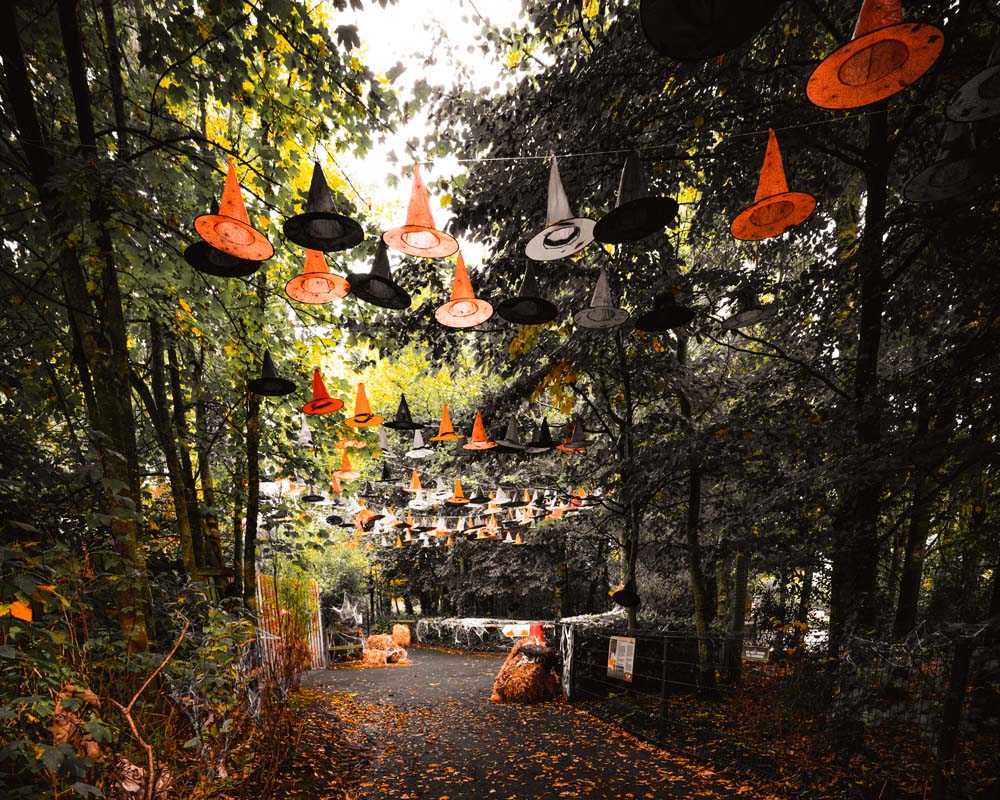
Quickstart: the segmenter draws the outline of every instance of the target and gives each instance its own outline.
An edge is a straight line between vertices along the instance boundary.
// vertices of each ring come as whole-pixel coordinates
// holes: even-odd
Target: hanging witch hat
[[[628,609],[633,609],[638,608],[641,602],[636,590],[636,585],[633,579],[611,592],[610,595],[613,602]]]
[[[315,448],[315,443],[307,421],[307,417],[304,413],[301,420],[300,430],[296,440],[296,444],[301,447],[308,448]]]
[[[1000,64],[995,64],[980,72],[964,84],[949,101],[946,111],[948,119],[955,122],[977,122],[1000,114]]]
[[[929,202],[945,200],[971,194],[981,183],[992,179],[994,171],[985,164],[985,157],[974,149],[971,125],[949,121],[935,162],[911,178],[904,187],[903,194],[909,202]]]
[[[333,473],[333,477],[342,480],[351,481],[360,478],[360,472],[352,468],[346,449],[345,449],[342,456],[341,468]]]
[[[663,230],[676,215],[679,207],[675,199],[659,196],[651,196],[643,176],[638,153],[633,149],[627,155],[621,176],[615,208],[607,214],[594,226],[594,238],[601,243],[614,244],[634,242]]]
[[[458,242],[448,234],[436,229],[431,211],[429,195],[421,176],[418,164],[414,164],[412,189],[405,224],[383,233],[382,238],[388,247],[412,256],[430,258],[442,258],[454,254],[459,248]]]
[[[286,395],[295,391],[295,384],[291,381],[278,376],[269,350],[264,353],[261,377],[248,382],[248,390],[256,395],[277,397]]]
[[[358,384],[355,406],[355,412],[354,416],[346,420],[345,424],[351,427],[374,427],[384,422],[384,418],[373,414],[366,394],[364,382]]]
[[[563,452],[575,453],[584,452],[587,446],[584,429],[578,416],[570,422],[567,437],[562,444],[557,445],[557,449]]]
[[[204,241],[216,249],[236,258],[259,262],[269,259],[274,253],[273,247],[264,235],[252,227],[245,207],[235,169],[234,160],[230,157],[221,204],[217,212],[197,217],[194,222],[195,229]]]
[[[309,484],[306,494],[303,495],[299,498],[300,502],[309,503],[318,503],[323,502],[326,498],[321,494],[317,493],[314,489],[312,484]]]
[[[481,450],[490,449],[496,447],[496,442],[490,440],[485,430],[482,418],[481,411],[477,410],[472,432],[471,439],[462,447],[466,450]]]
[[[809,78],[806,88],[808,99],[817,106],[829,109],[850,109],[863,107],[892,96],[916,81],[934,64],[943,49],[944,35],[936,26],[915,22],[904,22],[901,0],[864,0],[852,39],[829,55],[818,65]]]
[[[450,415],[447,403],[444,403],[439,427],[438,434],[430,438],[430,441],[453,441],[462,438],[455,430]]]
[[[379,239],[372,267],[370,273],[350,273],[348,278],[353,296],[373,305],[394,310],[401,310],[409,308],[412,302],[410,295],[397,283],[392,279],[387,247],[384,241]]]
[[[771,318],[777,314],[778,308],[778,303],[762,304],[752,288],[746,287],[739,292],[736,299],[736,312],[721,323],[722,328],[726,330],[734,330],[748,327]]]
[[[711,0],[641,0],[639,8],[640,21],[647,40],[659,53],[679,61],[705,60],[722,55],[755,36],[773,15],[781,0]]]
[[[385,427],[401,431],[415,431],[424,428],[423,424],[413,420],[404,394],[401,394],[399,405],[394,419],[385,423]]]
[[[411,474],[411,478],[408,486],[404,487],[404,490],[415,494],[422,491],[422,487],[418,472],[415,467]]]
[[[343,408],[344,404],[342,400],[330,397],[321,376],[320,370],[316,368],[313,375],[312,386],[312,399],[302,407],[303,413],[311,415],[319,415],[334,412]]]
[[[528,325],[544,324],[556,318],[558,311],[555,305],[541,296],[533,264],[530,260],[526,267],[522,282],[518,294],[501,302],[496,309],[497,314],[506,320],[515,324]]]
[[[321,304],[344,298],[350,291],[351,287],[347,280],[338,275],[332,274],[322,252],[307,248],[304,272],[295,276],[286,284],[285,291],[291,299],[307,304]]]
[[[392,473],[388,464],[389,463],[383,460],[383,464],[380,476],[377,482],[384,483],[391,483],[393,479]]]
[[[363,230],[356,221],[339,213],[336,207],[334,199],[320,164],[315,161],[307,199],[305,212],[291,217],[284,222],[283,229],[285,236],[291,241],[308,249],[326,252],[346,250],[359,244],[364,238]]]
[[[413,444],[411,449],[405,453],[406,457],[416,459],[424,458],[432,454],[433,450],[425,444],[421,430],[414,430],[413,435]]]
[[[475,296],[462,253],[459,250],[453,281],[450,300],[436,310],[435,317],[442,326],[453,328],[466,328],[473,327],[489,319],[493,313],[493,306],[486,301]]]
[[[636,321],[636,328],[644,332],[659,332],[681,327],[692,321],[695,315],[695,309],[678,303],[673,288],[657,295],[654,299],[654,306],[652,310],[640,316]]]
[[[815,209],[816,199],[807,193],[789,191],[777,140],[773,129],[769,129],[769,137],[754,203],[742,211],[731,223],[730,232],[735,238],[747,241],[759,241],[778,236],[807,219]]]
[[[505,434],[502,438],[496,441],[498,451],[503,452],[520,452],[524,451],[525,447],[521,440],[520,432],[516,417],[511,416],[508,423]]]
[[[546,220],[548,226],[530,240],[525,251],[528,258],[538,261],[554,260],[571,256],[580,251],[592,241],[595,222],[589,219],[576,217],[572,211],[559,173],[556,156],[552,153],[548,188],[547,211]]]
[[[582,327],[592,329],[610,329],[620,326],[630,318],[628,312],[616,306],[612,300],[606,272],[602,267],[600,272],[593,296],[589,307],[574,313],[574,320]]]
[[[469,503],[469,499],[464,495],[460,481],[456,479],[454,485],[454,492],[445,502],[452,505],[463,505]]]
[[[185,250],[183,255],[188,264],[202,273],[220,277],[232,278],[247,277],[257,271],[263,262],[234,256],[215,248],[207,242],[202,240],[189,245]],[[218,202],[213,200],[210,215],[218,215],[219,207]]]
[[[537,454],[553,450],[557,446],[557,442],[553,438],[546,418],[543,418],[542,423],[537,427],[533,436],[526,446],[526,452],[533,454]]]

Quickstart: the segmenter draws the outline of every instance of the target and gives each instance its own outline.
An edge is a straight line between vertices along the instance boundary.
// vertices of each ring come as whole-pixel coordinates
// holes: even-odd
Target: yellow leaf
[[[10,607],[10,613],[16,618],[27,622],[31,622],[33,617],[31,608],[26,605],[19,600],[15,600]]]
[[[440,205],[443,207],[449,207],[452,202],[452,196],[449,194],[445,194],[440,197]]]

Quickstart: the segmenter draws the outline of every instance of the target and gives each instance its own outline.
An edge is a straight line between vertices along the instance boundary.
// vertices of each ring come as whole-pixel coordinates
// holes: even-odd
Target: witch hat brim
[[[756,305],[742,309],[721,323],[721,327],[726,330],[742,329],[767,320],[775,316],[778,311],[778,303],[771,303],[766,305]]]
[[[394,310],[402,310],[410,307],[412,300],[408,293],[392,279],[387,247],[384,241],[379,239],[370,273],[353,273],[349,275],[353,295],[366,302],[377,306]]]
[[[354,247],[364,239],[364,233],[358,222],[336,211],[332,193],[319,164],[315,162],[307,201],[306,212],[293,216],[286,220],[283,226],[284,234],[289,240],[306,248],[326,252],[341,251]]]
[[[287,395],[295,391],[295,385],[292,381],[279,377],[277,374],[269,351],[265,351],[261,377],[248,382],[248,390],[254,394],[261,396],[270,396],[275,397]]]
[[[534,297],[518,296],[502,301],[496,308],[496,313],[504,319],[515,324],[526,325],[538,325],[550,322],[558,316],[558,309],[553,303],[542,297]]]
[[[732,50],[740,44],[753,38],[773,15],[781,0],[716,0],[710,3],[703,0],[641,0],[639,8],[640,21],[646,38],[657,52],[679,61],[693,61],[710,59]]]
[[[672,297],[664,299],[659,297],[654,302],[654,309],[640,316],[636,321],[636,329],[645,332],[659,332],[681,327],[691,322],[695,316],[695,309],[674,302]]]
[[[814,211],[816,204],[815,198],[804,192],[787,192],[762,199],[743,210],[732,222],[730,228],[731,233],[735,238],[746,241],[760,241],[781,235],[791,228],[803,223]]]
[[[985,159],[979,152],[962,157],[945,159],[935,162],[911,178],[904,187],[903,194],[906,200],[916,203],[942,201],[968,195],[993,176],[993,169],[986,168]]]
[[[263,262],[250,260],[233,256],[221,251],[204,241],[199,241],[188,246],[185,250],[183,255],[188,264],[200,272],[218,277],[233,278],[247,277],[257,272]]]
[[[252,261],[263,261],[272,257],[275,249],[264,235],[251,226],[242,197],[242,191],[237,178],[233,159],[229,159],[226,181],[219,213],[211,213],[197,217],[194,222],[195,229],[204,241],[219,250],[235,257]]]
[[[611,600],[618,605],[628,609],[634,609],[640,607],[641,601],[635,589],[627,586],[616,591],[611,594]]]
[[[596,223],[594,230],[594,239],[599,242],[609,244],[620,244],[634,242],[663,230],[676,216],[680,205],[672,198],[651,196],[633,200],[618,206]]]
[[[944,36],[941,30],[931,25],[911,22],[888,25],[866,33],[851,40],[826,57],[816,68],[808,80],[806,88],[807,97],[816,106],[829,109],[850,109],[863,107],[892,96],[916,81],[935,63],[943,48]]]
[[[285,292],[292,299],[305,304],[322,304],[341,299],[349,294],[351,290],[351,284],[343,277],[327,272],[307,272],[295,276],[286,284]]]
[[[947,118],[952,121],[965,123],[982,121],[1000,113],[1000,64],[996,64],[980,72],[964,84],[949,101],[946,111]]]
[[[525,249],[526,257],[536,261],[548,261],[571,257],[582,250],[594,240],[595,221],[591,219],[575,217],[550,224],[530,240]]]

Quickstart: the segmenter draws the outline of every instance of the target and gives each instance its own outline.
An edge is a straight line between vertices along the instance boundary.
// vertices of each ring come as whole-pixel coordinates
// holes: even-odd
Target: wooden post
[[[665,733],[667,729],[667,656],[670,655],[670,637],[664,634],[663,639],[663,648],[660,660],[660,733]]]
[[[970,669],[973,640],[968,637],[964,637],[956,643],[947,692],[944,703],[935,761],[931,793],[932,800],[942,800],[948,795],[954,778],[956,753],[958,742],[958,737]]]

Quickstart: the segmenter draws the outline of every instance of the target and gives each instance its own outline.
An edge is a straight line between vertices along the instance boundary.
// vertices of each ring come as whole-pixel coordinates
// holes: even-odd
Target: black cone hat
[[[262,396],[271,396],[275,397],[287,395],[295,391],[295,385],[292,381],[278,377],[269,349],[264,355],[261,377],[249,382],[248,389],[255,394]]]
[[[622,588],[617,590],[611,594],[612,601],[619,605],[629,609],[638,608],[641,602],[636,590],[636,586],[634,580],[629,580]]]
[[[513,415],[509,420],[504,437],[497,440],[497,449],[502,452],[521,452],[525,450],[524,444],[522,443],[518,424],[516,419]]]
[[[496,313],[507,321],[517,324],[526,325],[544,324],[553,320],[558,314],[557,306],[541,296],[533,264],[530,260],[526,267],[522,283],[517,295],[501,302],[496,309]]]
[[[748,327],[771,318],[776,315],[778,308],[777,302],[765,305],[760,302],[753,290],[748,288],[740,291],[737,297],[737,309],[735,313],[720,324],[724,330],[734,330]]]
[[[543,418],[541,425],[537,428],[533,437],[526,445],[527,452],[532,453],[538,453],[547,452],[554,449],[558,444],[553,438],[548,424],[547,419]]]
[[[400,402],[394,419],[384,423],[385,427],[395,430],[415,431],[424,428],[423,423],[415,422],[412,418],[405,395],[401,394]]]
[[[200,272],[214,276],[230,278],[247,277],[255,273],[260,267],[263,262],[232,256],[214,247],[203,239],[186,247],[183,255],[188,264]],[[217,201],[213,200],[210,215],[218,215],[219,205]]]
[[[594,229],[594,238],[601,243],[614,244],[634,242],[663,230],[678,212],[678,204],[673,198],[650,196],[643,177],[638,153],[633,150],[627,155],[620,181],[616,208],[599,220]]]
[[[283,230],[286,237],[293,242],[309,249],[326,252],[346,250],[355,246],[363,240],[364,234],[360,225],[354,220],[337,212],[332,192],[328,185],[320,165],[315,162],[307,200],[305,212],[291,217],[284,223]]]
[[[639,14],[644,34],[652,46],[661,54],[680,61],[706,60],[723,54],[754,37],[773,15],[781,0],[640,0]]]
[[[902,193],[909,202],[932,202],[962,197],[972,194],[974,190],[987,180],[992,179],[995,170],[991,168],[983,154],[974,148],[971,125],[949,121],[936,161],[908,180]]]
[[[370,273],[352,273],[348,277],[353,295],[368,303],[381,307],[396,310],[402,310],[410,307],[412,300],[409,294],[392,279],[387,246],[380,238]]]
[[[654,297],[654,309],[642,315],[636,321],[636,327],[640,330],[646,332],[653,332],[664,331],[680,327],[689,323],[695,316],[694,309],[677,303],[673,291],[669,290]]]

